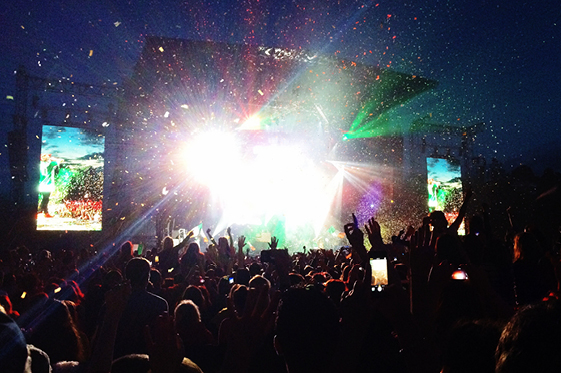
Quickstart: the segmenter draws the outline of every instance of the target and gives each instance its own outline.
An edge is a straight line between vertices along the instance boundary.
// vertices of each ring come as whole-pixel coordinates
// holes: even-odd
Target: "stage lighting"
[[[251,117],[244,122],[239,129],[242,130],[258,130],[262,129],[261,126],[261,121],[259,117],[255,115]]]
[[[237,170],[241,162],[240,147],[235,134],[221,131],[212,131],[199,134],[189,141],[183,156],[187,171],[191,176],[201,183],[211,187],[215,185],[221,185],[220,181],[228,180],[232,176],[233,170]]]

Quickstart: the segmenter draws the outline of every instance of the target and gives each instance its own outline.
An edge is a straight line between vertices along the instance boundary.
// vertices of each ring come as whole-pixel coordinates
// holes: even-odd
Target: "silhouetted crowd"
[[[0,251],[0,372],[41,372],[327,372],[561,372],[561,305],[558,298],[561,272],[558,237],[547,237],[533,225],[507,235],[493,230],[486,205],[480,214],[465,219],[466,235],[457,235],[472,193],[468,190],[456,221],[449,223],[442,212],[434,211],[417,225],[395,234],[390,243],[383,242],[380,225],[372,218],[362,227],[355,220],[343,227],[349,246],[331,249],[316,249],[291,254],[272,236],[269,249],[254,257],[248,254],[245,236],[236,237],[228,228],[227,237],[211,238],[203,253],[190,234],[176,246],[169,236],[156,248],[137,254],[129,241],[109,251],[96,253],[93,248],[32,252],[23,246],[11,251]],[[383,289],[371,286],[373,275],[370,258],[387,257],[387,284]]]

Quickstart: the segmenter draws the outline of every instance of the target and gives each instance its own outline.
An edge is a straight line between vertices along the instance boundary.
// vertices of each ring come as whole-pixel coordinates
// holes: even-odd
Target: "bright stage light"
[[[330,212],[333,201],[340,188],[342,177],[331,164],[314,161],[307,153],[311,150],[303,144],[291,145],[251,144],[249,140],[243,143],[236,134],[214,131],[198,135],[189,142],[185,153],[187,169],[190,179],[207,187],[209,194],[208,199],[213,201],[221,216],[220,221],[212,224],[216,233],[233,224],[246,224],[260,226],[268,226],[273,221],[280,221],[286,231],[287,236],[291,236],[290,232],[305,229],[313,238],[320,233]]]
[[[237,167],[240,162],[240,147],[237,139],[234,134],[226,132],[216,131],[211,131],[199,134],[188,142],[184,156],[184,162],[190,176],[199,182],[210,187],[219,186],[231,177],[233,172],[232,168]]]
[[[261,126],[261,122],[260,118],[256,115],[249,118],[241,125],[239,129],[242,130],[258,130],[262,129]]]

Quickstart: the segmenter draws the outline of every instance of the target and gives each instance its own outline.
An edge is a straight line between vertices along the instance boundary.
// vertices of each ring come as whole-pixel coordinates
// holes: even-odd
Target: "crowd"
[[[487,209],[466,219],[466,236],[457,235],[472,194],[468,190],[457,220],[449,225],[443,213],[435,210],[418,225],[395,234],[390,243],[383,242],[378,222],[372,218],[361,228],[355,220],[343,227],[350,246],[289,254],[273,236],[267,251],[256,257],[247,255],[245,237],[239,236],[234,243],[233,232],[210,242],[204,253],[190,235],[176,246],[168,236],[157,249],[137,254],[128,240],[115,250],[96,254],[89,249],[30,252],[24,246],[12,251],[0,251],[0,372],[11,372],[238,372],[561,372],[561,305],[557,297],[561,271],[558,245],[549,246],[537,227],[530,225],[512,236],[493,231]],[[388,285],[380,291],[371,287],[372,270],[369,258],[384,252],[388,260]]]

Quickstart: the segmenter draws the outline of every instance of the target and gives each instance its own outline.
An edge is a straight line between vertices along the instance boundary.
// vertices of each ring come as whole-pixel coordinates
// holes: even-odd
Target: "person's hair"
[[[236,284],[231,288],[229,297],[233,299],[233,302],[235,307],[235,311],[239,314],[242,315],[245,308],[248,292],[248,288],[244,285]]]
[[[114,360],[111,367],[111,373],[146,373],[150,371],[150,366],[149,359],[148,355],[142,354],[129,354],[131,355],[126,355]]]
[[[168,236],[166,236],[162,242],[162,249],[163,251],[172,249],[174,247],[174,243],[172,237]]]
[[[129,241],[125,241],[120,247],[120,254],[124,256],[128,256],[132,257],[133,255],[133,246],[131,242]]]
[[[447,373],[469,373],[473,372],[484,373],[494,373],[495,369],[495,352],[501,333],[501,326],[495,323],[484,321],[471,321],[467,322],[461,322],[454,327],[451,332],[447,343],[444,347],[443,356],[443,365],[448,368]]]
[[[431,225],[432,225],[439,228],[445,227],[444,228],[448,226],[448,222],[443,212],[438,210],[430,213],[429,217],[430,219]]]
[[[36,327],[30,329],[28,341],[37,347],[46,352],[53,364],[62,361],[84,361],[86,357],[85,347],[67,306],[64,302],[53,300],[49,300],[43,308],[41,314],[37,315],[37,320],[40,320]]]
[[[293,286],[299,286],[305,283],[305,278],[301,275],[297,273],[290,273],[289,275],[290,285]]]
[[[327,281],[325,287],[325,291],[327,295],[337,306],[340,304],[342,294],[346,291],[346,287],[345,283],[341,280],[331,279]]]
[[[205,299],[201,291],[198,287],[193,285],[189,285],[185,290],[183,293],[182,298],[184,300],[190,300],[194,302],[199,308],[203,308],[205,305]]]
[[[250,273],[248,269],[244,267],[240,268],[238,268],[235,273],[235,281],[236,283],[248,286],[249,285],[250,277]]]
[[[160,272],[156,269],[151,269],[149,278],[151,283],[154,285],[158,285],[158,287],[161,286],[162,282],[162,276]]]
[[[111,367],[111,373],[146,373],[151,372],[151,368],[149,358],[149,356],[145,354],[129,354],[131,355],[126,355],[114,360]],[[187,358],[183,358],[182,362],[177,368],[176,373],[193,373],[201,371],[199,367],[193,362]]]
[[[121,272],[118,270],[111,270],[105,274],[102,279],[102,285],[105,287],[110,288],[122,282],[123,280]]]
[[[150,270],[150,263],[144,258],[136,257],[129,260],[126,266],[125,270],[125,274],[126,278],[130,281],[132,287],[147,286],[148,282]]]
[[[185,253],[181,256],[180,263],[183,266],[187,265],[188,266],[193,266],[197,265],[200,258],[204,256],[205,255],[200,252],[200,246],[196,243],[194,242],[189,244]]]
[[[539,245],[537,240],[533,234],[527,232],[523,232],[516,235],[514,239],[514,254],[513,261],[522,260],[527,260],[536,261],[539,257]]]
[[[198,244],[199,243],[193,242],[189,244],[186,251],[186,254],[191,254],[191,255],[200,253],[200,248]]]
[[[552,373],[561,371],[561,323],[561,303],[557,300],[549,301],[527,306],[518,311],[503,330],[496,352],[496,361],[495,372],[500,373],[516,373],[529,372]]]
[[[298,371],[315,372],[326,372],[332,364],[334,356],[332,347],[338,345],[340,337],[339,322],[339,315],[333,303],[322,293],[313,287],[305,288],[291,288],[284,294],[278,309],[276,324],[276,342],[279,351],[284,357],[289,370],[294,369]]]
[[[174,318],[177,332],[179,332],[187,330],[194,325],[201,321],[201,317],[200,313],[199,308],[192,300],[182,300],[177,306],[174,311]]]
[[[265,287],[270,290],[270,281],[266,278],[264,276],[258,275],[254,275],[249,282],[249,287],[252,288],[258,289],[259,292],[263,287]]]
[[[250,274],[252,277],[256,275],[260,275],[262,271],[262,269],[260,265],[256,262],[254,262],[250,264],[249,268]]]

